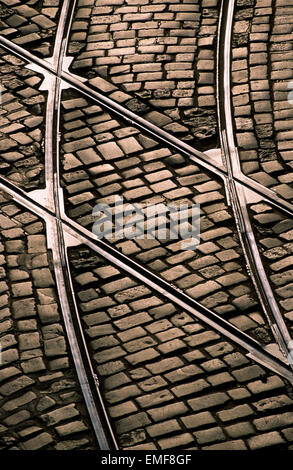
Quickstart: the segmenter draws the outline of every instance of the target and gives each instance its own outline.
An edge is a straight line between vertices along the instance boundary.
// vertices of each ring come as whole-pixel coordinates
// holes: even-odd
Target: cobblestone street
[[[0,0],[0,450],[30,451],[75,450],[163,451],[226,450],[293,450],[293,98],[293,0]],[[136,237],[112,233],[117,215],[117,196],[124,202],[118,208],[129,225],[138,206],[146,214],[149,207],[161,208],[152,220],[157,230],[165,225],[164,207],[184,208],[186,226],[191,234],[191,208],[199,205],[200,244],[184,249],[182,239],[174,237],[170,211],[164,236]],[[113,236],[98,237],[94,228],[103,210],[113,215],[108,230]]]

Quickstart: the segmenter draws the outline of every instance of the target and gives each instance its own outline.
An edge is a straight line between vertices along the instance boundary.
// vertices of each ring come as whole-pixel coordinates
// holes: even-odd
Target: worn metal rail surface
[[[59,137],[60,109],[62,85],[61,75],[76,2],[76,0],[65,0],[62,6],[54,46],[53,55],[49,60],[54,74],[45,73],[41,89],[48,91],[47,100],[45,130],[45,177],[46,185],[45,189],[33,191],[28,194],[29,198],[39,201],[50,209],[52,215],[37,211],[34,205],[30,205],[28,198],[19,202],[43,218],[46,226],[48,249],[52,250],[53,264],[57,289],[62,315],[71,352],[80,386],[91,423],[100,450],[118,449],[111,425],[109,421],[99,388],[98,380],[93,368],[92,362],[87,347],[77,308],[67,256],[67,246],[65,242],[63,228],[61,219],[62,213],[60,205],[59,166]],[[35,64],[30,64],[26,67],[34,69]],[[3,190],[9,192],[6,187],[2,184]]]
[[[272,332],[285,358],[289,356],[290,351],[289,344],[292,339],[283,318],[275,298],[263,266],[247,210],[247,199],[244,190],[236,179],[243,176],[241,169],[239,153],[235,144],[232,116],[231,99],[232,95],[231,84],[231,48],[234,7],[235,9],[235,0],[226,1],[222,0],[219,29],[217,53],[217,98],[218,120],[223,154],[227,169],[229,197],[234,214],[240,239],[246,259],[248,269],[256,290],[261,305],[266,316]]]
[[[175,137],[168,132],[151,123],[110,98],[105,96],[88,85],[84,83],[84,79],[63,70],[60,74],[59,78],[68,86],[76,90],[130,124],[134,125],[142,131],[148,134],[189,158],[197,164],[219,177],[227,184],[227,171],[209,155],[194,148],[188,144]],[[273,207],[283,212],[289,216],[293,217],[293,205],[279,196],[273,191],[265,187],[241,173],[234,175],[234,180],[246,189],[258,196],[271,203]],[[56,71],[49,61],[35,56],[29,52],[0,35],[0,45],[34,66],[34,70],[42,74],[48,73],[56,75]]]

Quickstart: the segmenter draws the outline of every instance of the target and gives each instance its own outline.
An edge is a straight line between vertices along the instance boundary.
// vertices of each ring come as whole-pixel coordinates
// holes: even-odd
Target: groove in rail
[[[56,71],[50,62],[35,56],[29,52],[0,35],[0,44],[8,50],[37,67],[35,70],[45,75],[49,74],[54,75],[58,74],[59,78],[66,84],[115,114],[132,125],[133,124],[142,131],[154,137],[158,140],[178,151],[202,167],[220,177],[227,188],[227,172],[219,165],[207,154],[196,149],[155,125],[149,122],[113,100],[103,95],[89,86],[83,83],[83,79],[65,71]],[[293,216],[293,204],[280,197],[272,190],[263,186],[240,172],[234,175],[234,181],[249,189],[269,202],[276,208],[290,216]]]
[[[219,127],[223,152],[227,168],[228,176],[228,188],[230,195],[230,199],[234,214],[240,239],[250,275],[254,284],[260,303],[267,318],[272,332],[284,357],[289,358],[291,337],[274,296],[269,282],[263,267],[251,225],[247,209],[247,203],[245,193],[236,180],[242,173],[240,165],[240,160],[234,137],[232,118],[231,97],[231,45],[235,0],[226,1],[222,0],[218,38],[217,57],[217,102]]]
[[[62,66],[67,47],[67,43],[73,16],[76,0],[64,0],[59,21],[51,63],[56,72],[46,80],[48,95],[46,114],[45,149],[45,162],[46,190],[37,191],[40,195],[43,191],[47,201],[55,216],[50,222],[45,218],[47,232],[48,248],[52,250],[54,269],[58,294],[67,336],[80,385],[93,429],[100,449],[105,450],[118,448],[105,408],[87,348],[78,313],[67,256],[67,251],[61,219],[60,201],[59,172],[59,144],[58,140],[60,116],[60,106],[62,86],[60,76],[62,72]]]

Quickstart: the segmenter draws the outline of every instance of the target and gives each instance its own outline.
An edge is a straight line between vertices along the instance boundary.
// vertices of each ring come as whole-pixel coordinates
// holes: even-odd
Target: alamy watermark
[[[162,240],[182,240],[181,248],[188,250],[197,248],[200,242],[200,206],[197,204],[184,203],[178,204],[162,204],[164,203],[152,204],[125,203],[122,196],[116,195],[112,206],[101,203],[97,204],[93,209],[92,213],[93,217],[97,218],[92,227],[92,232],[100,239],[104,238],[113,240],[126,239],[149,240],[153,239]]]

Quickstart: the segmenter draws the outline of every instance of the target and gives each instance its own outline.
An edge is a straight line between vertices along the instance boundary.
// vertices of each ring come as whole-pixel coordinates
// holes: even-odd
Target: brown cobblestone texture
[[[51,256],[47,249],[43,223],[33,214],[17,205],[8,195],[0,193],[0,230],[1,236],[0,253],[0,332],[1,354],[0,379],[0,450],[65,450],[96,448],[95,443],[79,387],[66,337],[55,285],[54,276],[51,266]]]
[[[109,416],[121,449],[138,450],[256,450],[260,449],[293,450],[292,385],[246,356],[243,350],[147,286],[84,246],[68,250],[75,294],[87,343]],[[124,197],[125,204],[200,204],[200,244],[197,249],[183,250],[181,241],[171,240],[167,230],[166,240],[110,239],[108,243],[198,302],[221,316],[265,346],[274,341],[250,278],[223,182],[208,171],[155,140],[153,136],[141,134],[134,124],[97,105],[71,89],[62,93],[60,140],[62,149],[60,171],[66,215],[87,230],[92,231],[96,216],[92,212],[97,202],[113,206],[116,194]],[[78,0],[66,55],[72,57],[71,72],[87,79],[86,84],[184,141],[203,151],[219,147],[216,108],[216,47],[220,0]],[[58,299],[51,253],[47,246],[44,222],[0,192],[0,338],[1,350],[0,381],[0,450],[53,450],[98,449],[75,372]],[[232,72],[232,97],[235,135],[243,173],[292,202],[292,104],[289,93],[292,87],[293,0],[237,0],[233,29]],[[38,91],[44,77],[25,67],[26,63],[0,47],[1,100],[0,115],[0,174],[25,190],[45,188],[44,143],[46,92]],[[293,222],[266,203],[251,204],[249,212],[264,267],[288,328],[292,331],[293,311]],[[61,0],[2,0],[0,7],[0,34],[42,58],[51,58],[62,4]]]
[[[24,2],[13,0],[2,0],[0,7],[0,34],[17,45],[21,47],[29,50],[40,57],[50,57],[54,43],[58,21],[59,11],[62,6],[62,0],[39,0],[31,2]]]
[[[96,203],[105,203],[114,206],[114,195],[123,196],[125,201],[124,209],[128,203],[152,204],[157,203],[168,204],[199,203],[201,208],[200,229],[201,242],[197,250],[187,250],[182,248],[182,240],[170,240],[167,232],[166,240],[158,239],[111,240],[115,247],[136,260],[207,307],[224,316],[243,331],[249,330],[256,338],[260,336],[270,343],[271,337],[261,313],[253,287],[248,275],[230,208],[227,206],[223,184],[198,166],[160,145],[155,140],[142,135],[134,127],[125,127],[113,116],[82,98],[77,97],[63,101],[64,115],[63,166],[62,170],[64,190],[68,216],[91,231],[97,218],[92,212]],[[115,291],[119,283],[109,283],[109,292]],[[72,130],[79,126],[79,131]],[[158,308],[158,319],[161,312]]]
[[[213,148],[218,144],[216,116],[215,83],[215,47],[219,12],[218,0],[187,1],[171,0],[166,2],[143,0],[134,2],[105,0],[97,2],[80,2],[75,14],[68,52],[74,59],[71,68],[72,72],[87,78],[92,86],[141,115],[146,119],[185,140],[191,141],[201,148]]]
[[[232,91],[235,130],[243,172],[261,184],[273,190],[281,197],[289,201],[293,199],[292,174],[292,118],[292,104],[289,100],[290,84],[292,77],[292,70],[290,58],[292,53],[293,7],[290,2],[281,2],[277,0],[264,1],[250,0],[245,2],[238,2],[233,30]]]
[[[98,374],[110,419],[119,440],[120,447],[130,449],[222,449],[235,450],[271,447],[278,449],[288,449],[292,433],[293,418],[292,409],[292,391],[285,381],[252,362],[236,347],[220,335],[204,326],[188,313],[181,310],[171,303],[167,303],[156,292],[140,284],[125,273],[119,272],[89,249],[82,247],[70,250],[69,254],[80,311],[89,347],[94,359],[94,366]],[[116,282],[121,286],[114,292],[109,292],[109,284]],[[165,313],[158,318],[156,314],[160,306],[166,306]],[[90,282],[80,285],[80,275],[88,276]],[[93,273],[96,279],[90,278],[88,273]],[[126,287],[131,282],[132,288]]]
[[[1,99],[0,120],[0,173],[15,184],[25,189],[35,189],[44,186],[44,118],[46,102],[45,94],[38,91],[44,77],[26,68],[27,63],[14,55],[0,48]]]

